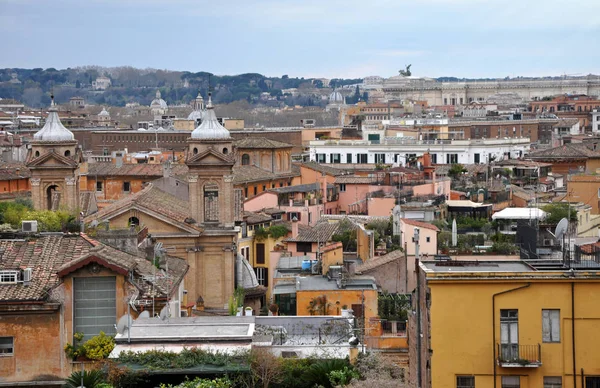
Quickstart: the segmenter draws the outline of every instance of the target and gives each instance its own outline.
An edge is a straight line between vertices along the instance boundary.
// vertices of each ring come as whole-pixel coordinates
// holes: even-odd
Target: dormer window
[[[0,271],[0,284],[16,284],[18,279],[18,271],[12,270],[2,270],[4,271]]]

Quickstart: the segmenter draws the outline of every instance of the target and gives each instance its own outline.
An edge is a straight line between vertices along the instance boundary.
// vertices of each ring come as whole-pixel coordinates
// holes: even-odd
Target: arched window
[[[242,157],[242,165],[250,165],[250,158],[249,154],[243,154]]]
[[[39,151],[35,151],[35,157],[39,157],[40,156],[40,152]]]
[[[198,149],[196,148],[193,149],[193,153],[194,155],[198,154]]]
[[[136,217],[130,217],[128,220],[128,226],[139,226],[140,224],[140,222],[138,218]]]
[[[223,148],[222,153],[226,155],[227,153],[228,155],[228,149],[227,148]]]
[[[70,150],[66,150],[64,153],[65,158],[66,157],[70,157],[71,153]]]
[[[47,209],[50,210],[58,210],[58,207],[60,203],[60,194],[59,187],[56,185],[52,185],[47,188]]]

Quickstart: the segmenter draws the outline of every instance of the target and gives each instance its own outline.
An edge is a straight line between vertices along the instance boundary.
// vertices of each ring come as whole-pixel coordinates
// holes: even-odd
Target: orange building
[[[5,200],[11,200],[21,196],[28,196],[31,190],[29,179],[31,175],[29,170],[24,164],[3,164],[0,168],[0,201]]]

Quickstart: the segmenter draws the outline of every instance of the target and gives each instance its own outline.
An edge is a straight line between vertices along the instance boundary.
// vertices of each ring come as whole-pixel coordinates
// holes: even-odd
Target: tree
[[[448,176],[452,178],[452,179],[456,179],[462,175],[463,173],[467,172],[467,171],[462,164],[452,164],[448,172]]]
[[[251,362],[251,371],[253,379],[256,383],[260,383],[262,387],[266,388],[280,381],[283,375],[282,363],[282,359],[275,356],[267,349],[259,347],[252,349],[250,356]]]
[[[560,203],[554,203],[548,204],[542,207],[542,210],[548,213],[546,217],[545,222],[552,225],[556,225],[562,218],[566,218],[570,220],[570,222],[578,222],[577,211],[572,208],[569,211],[570,205],[569,203],[562,202]]]

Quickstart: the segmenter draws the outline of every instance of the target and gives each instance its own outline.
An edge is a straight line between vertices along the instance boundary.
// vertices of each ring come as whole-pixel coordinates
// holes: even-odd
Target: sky
[[[260,73],[269,76],[356,78],[372,75],[393,76],[410,63],[413,75],[430,77],[453,76],[466,78],[600,74],[600,0],[366,0],[212,0],[0,0],[0,35],[2,39],[0,68],[63,68],[89,65],[110,66],[128,66],[197,72],[206,71],[216,74]]]

